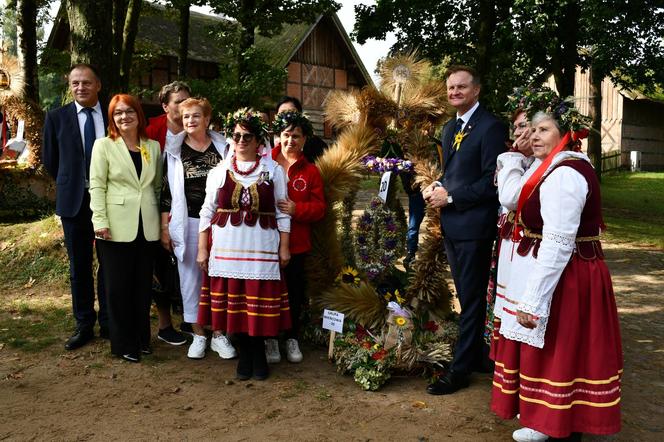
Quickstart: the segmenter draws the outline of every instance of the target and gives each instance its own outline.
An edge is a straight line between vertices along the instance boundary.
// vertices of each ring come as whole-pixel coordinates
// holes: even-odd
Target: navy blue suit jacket
[[[441,224],[446,237],[452,240],[474,240],[494,238],[495,232],[498,206],[497,189],[494,183],[497,156],[505,150],[505,143],[507,136],[507,129],[504,124],[480,105],[472,115],[464,130],[467,134],[457,151],[452,148],[456,119],[452,119],[444,126],[442,134],[444,173],[440,181],[453,199],[453,203],[441,209]]]
[[[56,214],[63,217],[74,217],[80,210],[84,195],[87,190],[85,186],[85,158],[83,144],[81,138],[75,103],[73,102],[48,112],[45,119],[42,148],[42,161],[49,174],[56,180]],[[105,128],[108,124],[107,117],[102,107],[102,112]]]

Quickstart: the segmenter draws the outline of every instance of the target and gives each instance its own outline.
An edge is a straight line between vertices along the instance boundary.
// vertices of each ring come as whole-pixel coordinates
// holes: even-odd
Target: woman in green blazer
[[[112,353],[130,362],[138,362],[141,354],[151,354],[149,312],[154,246],[148,243],[159,240],[159,208],[158,204],[162,177],[161,170],[162,166],[159,143],[148,139],[145,132],[146,120],[139,102],[134,96],[119,94],[113,97],[109,106],[109,137],[96,140],[93,149],[90,171],[90,202],[93,224],[106,284],[106,294],[109,310],[109,327]]]

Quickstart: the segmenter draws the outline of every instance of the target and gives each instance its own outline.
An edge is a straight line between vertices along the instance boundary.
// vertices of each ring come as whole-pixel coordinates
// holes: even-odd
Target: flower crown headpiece
[[[268,136],[268,124],[263,119],[260,113],[253,109],[245,107],[240,109],[233,113],[228,113],[224,121],[224,125],[226,136],[231,136],[237,124],[250,127],[249,128],[258,135],[259,142],[263,141]]]
[[[526,112],[528,119],[532,120],[533,116],[538,112],[543,112],[552,115],[563,130],[576,132],[588,130],[591,125],[591,119],[587,116],[580,113],[574,106],[574,98],[570,97],[563,99],[554,91],[546,86],[541,87],[515,88],[513,94],[508,96],[507,109],[512,113],[520,109]]]
[[[299,127],[302,129],[303,135],[308,137],[313,135],[313,127],[309,119],[303,114],[297,111],[290,110],[283,112],[277,114],[273,123],[272,126],[273,133],[277,134],[290,127]]]

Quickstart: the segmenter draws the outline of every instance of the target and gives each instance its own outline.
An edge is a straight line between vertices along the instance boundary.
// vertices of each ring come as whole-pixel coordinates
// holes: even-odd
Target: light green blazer
[[[109,228],[113,242],[130,242],[137,238],[140,212],[145,240],[154,241],[159,239],[160,216],[159,211],[159,199],[162,182],[162,162],[159,144],[155,140],[141,139],[141,145],[148,154],[142,154],[142,166],[141,177],[137,176],[136,170],[124,141],[119,136],[116,140],[106,137],[95,140],[92,152],[90,171],[90,202],[94,230]]]

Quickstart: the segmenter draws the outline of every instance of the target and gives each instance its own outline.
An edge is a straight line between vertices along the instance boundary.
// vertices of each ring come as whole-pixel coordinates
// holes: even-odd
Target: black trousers
[[[152,272],[153,268],[154,242],[148,242],[144,238],[140,227],[137,238],[131,242],[98,241],[99,252],[103,267],[106,286],[106,295],[109,312],[109,327],[111,342],[111,352],[119,356],[129,353],[137,354],[150,343],[150,317]]]
[[[455,372],[462,374],[469,374],[481,365],[483,360],[488,354],[488,348],[483,340],[486,308],[486,293],[490,272],[490,264],[493,240],[489,239],[477,240],[452,240],[445,238],[444,242],[447,256],[461,308],[459,327],[460,331],[451,368]]]
[[[89,194],[86,190],[79,212],[73,217],[62,217],[61,221],[63,226],[64,240],[69,260],[73,312],[78,328],[92,330],[98,318],[100,327],[104,328],[108,327],[108,316],[104,286],[103,268],[100,261],[100,266],[97,283],[97,290],[99,305],[99,312],[98,317],[94,307],[95,296],[93,268],[93,250],[95,242]]]
[[[305,292],[306,288],[305,265],[306,253],[292,254],[288,265],[283,270],[288,290],[289,305],[291,314],[292,327],[286,334],[287,338],[298,339],[301,327],[301,321],[303,307],[306,301],[306,297]]]

